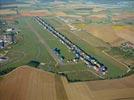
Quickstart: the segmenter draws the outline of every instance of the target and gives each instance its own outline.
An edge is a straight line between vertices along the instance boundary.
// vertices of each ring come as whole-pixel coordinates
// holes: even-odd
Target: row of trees
[[[17,67],[11,67],[4,69],[0,69],[0,75],[4,75],[10,72],[16,68]]]

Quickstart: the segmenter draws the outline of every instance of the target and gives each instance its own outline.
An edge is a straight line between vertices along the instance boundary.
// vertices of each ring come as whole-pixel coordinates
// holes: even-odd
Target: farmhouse
[[[0,49],[3,49],[4,47],[4,40],[0,40]]]

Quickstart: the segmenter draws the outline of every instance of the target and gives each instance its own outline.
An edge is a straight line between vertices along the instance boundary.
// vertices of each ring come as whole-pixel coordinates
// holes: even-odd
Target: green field
[[[1,69],[2,70],[3,70],[9,67],[16,67],[27,64],[32,60],[35,60],[41,63],[42,63],[46,64],[44,65],[39,66],[39,68],[47,71],[60,73],[58,72],[60,72],[64,73],[70,81],[76,80],[79,81],[90,80],[99,79],[99,77],[95,75],[97,73],[91,69],[87,68],[85,64],[84,63],[80,61],[77,63],[72,63],[74,62],[68,63],[67,62],[68,60],[72,60],[75,57],[73,53],[63,44],[55,37],[50,33],[48,32],[31,17],[25,17],[18,19],[19,23],[18,28],[21,29],[20,35],[24,38],[16,44],[13,45],[12,49],[9,50],[8,57],[10,58],[9,62],[5,63]],[[119,76],[123,74],[127,71],[127,69],[119,63],[114,61],[114,60],[102,53],[102,49],[95,47],[88,43],[84,41],[79,37],[72,33],[61,25],[61,27],[57,19],[53,20],[51,17],[50,25],[51,23],[55,24],[58,23],[56,28],[62,27],[60,28],[63,28],[58,30],[61,32],[66,36],[73,42],[79,46],[88,53],[96,58],[101,62],[108,66],[108,77],[115,77]],[[60,48],[61,52],[61,54],[65,56],[66,59],[65,60],[63,65],[57,64],[56,66],[56,62],[53,56],[54,54],[52,50],[54,48]],[[89,70],[93,71],[93,73],[92,74]],[[47,18],[47,21],[49,21],[49,18]],[[45,41],[46,45],[43,44]],[[49,53],[52,52],[53,54]],[[66,26],[66,24],[63,25]]]
[[[94,75],[94,74],[89,71],[76,71],[78,72],[73,72],[65,73],[66,76],[68,80],[72,82],[81,81],[87,81],[89,79],[93,81],[94,80],[98,80],[102,78],[98,78],[100,77]],[[85,76],[86,76],[86,77],[85,78]]]
[[[56,62],[54,60],[50,55],[44,46],[39,42],[37,37],[35,35],[31,30],[29,30],[27,22],[31,23],[28,21],[31,19],[27,18],[21,18],[19,19],[19,23],[18,27],[21,31],[20,34],[21,34],[23,38],[24,39],[18,42],[18,43],[13,45],[12,49],[10,49],[8,55],[6,55],[10,58],[8,62],[4,63],[1,69],[9,67],[16,67],[27,64],[30,60],[34,60],[33,59],[38,61],[41,62],[47,63],[51,61],[50,65],[55,65]]]
[[[58,72],[62,72],[71,71],[75,71],[88,70],[88,69],[85,64],[86,63],[80,62],[79,62],[75,64],[69,64],[62,66],[57,66],[57,68]]]
[[[45,63],[45,65],[38,67],[40,68],[47,71],[56,72],[73,71],[87,70],[87,69],[86,65],[82,62],[78,62],[77,64],[73,63],[74,62],[68,63],[64,62],[64,64],[62,65],[57,65],[59,66],[55,67],[56,62],[50,54],[47,48],[41,43],[39,39],[36,35],[37,34],[39,34],[45,42],[46,42],[50,49],[51,50],[56,47],[61,49],[61,53],[66,57],[65,61],[70,60],[74,58],[74,54],[71,52],[70,52],[68,48],[63,44],[55,37],[51,34],[44,30],[42,26],[37,23],[33,18],[27,17],[22,18],[18,19],[19,23],[18,28],[21,29],[20,36],[24,37],[23,38],[22,40],[12,46],[12,49],[9,49],[9,53],[6,55],[10,58],[9,61],[3,64],[1,70],[5,70],[6,68],[17,67],[28,64],[29,62],[33,60],[43,63]],[[90,80],[89,78],[86,79]],[[36,29],[36,33],[35,31]]]
[[[34,26],[34,29],[38,32],[39,32],[42,37],[43,38],[44,38],[49,47],[50,49],[51,47],[51,50],[55,48],[59,48],[61,51],[61,53],[64,57],[65,55],[65,61],[71,60],[74,59],[75,55],[63,44],[58,40],[59,39],[55,37],[50,33],[48,33],[45,29],[44,31],[43,27],[36,22],[32,19],[30,21],[32,25],[33,28]]]
[[[68,29],[64,28],[65,29],[60,29],[58,28],[61,27],[63,26],[60,26],[56,28],[58,29],[56,30],[59,30],[61,32],[71,40],[73,41],[71,42],[73,42],[79,46],[89,54],[93,56],[98,59],[98,60],[104,64],[108,67],[108,76],[110,77],[114,77],[119,76],[125,73],[126,73],[127,69],[126,67],[112,59],[112,58],[106,55],[102,52],[102,49],[92,46],[91,44],[86,42],[79,37],[71,33]],[[52,24],[53,21],[53,24],[56,24],[57,20],[56,23],[54,19],[52,22],[52,19],[50,24]],[[47,19],[48,21],[48,18]]]
[[[125,72],[126,72],[127,68],[126,70],[126,67],[125,67],[119,63],[114,61],[114,60],[102,53],[102,50],[99,49],[94,47],[86,42],[84,41],[72,34],[68,34],[70,33],[66,30],[64,30],[64,32],[68,38],[69,38],[75,43],[82,48],[84,49],[82,50],[84,50],[89,54],[93,56],[101,62],[105,64],[108,68],[109,70],[108,69],[109,74],[108,72],[109,76],[111,76],[112,77],[120,75]]]

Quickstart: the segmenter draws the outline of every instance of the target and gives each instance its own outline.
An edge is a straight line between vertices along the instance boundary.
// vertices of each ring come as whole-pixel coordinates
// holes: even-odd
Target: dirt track
[[[0,81],[0,100],[134,100],[134,75],[123,79],[115,80],[93,81],[91,82],[69,83],[68,83],[66,79],[64,77],[60,77],[51,73],[45,72],[41,70],[24,66],[25,67],[20,67],[5,76]]]

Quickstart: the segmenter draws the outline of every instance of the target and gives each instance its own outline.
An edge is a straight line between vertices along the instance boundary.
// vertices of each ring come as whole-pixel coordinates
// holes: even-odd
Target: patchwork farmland
[[[83,77],[85,77],[84,80],[90,80],[90,76],[89,78],[88,75],[86,75],[82,77],[80,75],[80,79],[78,78],[79,76],[79,74],[85,73],[91,75],[89,74],[93,74],[94,78],[91,77],[91,80],[102,78],[102,77],[105,78],[117,77],[122,75],[126,73],[128,69],[121,64],[115,61],[106,55],[103,54],[103,52],[95,47],[89,44],[81,38],[78,37],[80,36],[76,36],[75,33],[71,33],[70,31],[65,28],[66,29],[59,29],[59,31],[60,31],[71,40],[83,49],[87,53],[98,59],[98,60],[104,64],[108,67],[108,74],[107,72],[106,76],[102,76],[102,75],[91,68],[88,68],[86,64],[83,63],[85,62],[76,62],[79,64],[74,64],[76,63],[72,61],[75,57],[74,53],[71,52],[66,46],[50,33],[48,32],[41,26],[35,21],[33,17],[23,17],[19,19],[19,26],[23,35],[24,39],[22,42],[26,44],[19,45],[21,44],[16,44],[13,50],[15,50],[19,53],[15,56],[17,57],[12,57],[13,56],[15,55],[15,52],[11,51],[7,54],[13,59],[10,59],[8,63],[3,64],[3,70],[10,66],[11,67],[16,67],[27,63],[32,60],[36,60],[40,62],[40,63],[44,63],[46,65],[41,65],[40,68],[58,73],[62,73],[66,75],[71,81],[75,80],[83,80]],[[61,52],[61,54],[66,58],[64,59],[66,60],[62,61],[59,56],[56,55],[53,51],[54,48],[59,48]],[[52,24],[52,25],[56,23],[54,19],[50,24]],[[67,25],[63,23],[56,19],[60,23],[61,23],[65,26]],[[17,60],[14,62],[15,58]],[[77,72],[77,67],[79,71]],[[32,40],[35,40],[33,43]],[[48,17],[47,20],[49,20]],[[55,28],[58,29],[58,27]],[[48,67],[51,66],[51,68]],[[74,69],[75,73],[73,71]],[[29,34],[26,33],[28,32]],[[32,46],[31,44],[32,42]],[[21,56],[21,60],[20,58]],[[67,74],[66,72],[67,70]]]
[[[133,14],[134,10],[132,6],[133,1],[129,0],[124,3],[117,1],[113,2],[113,1],[106,3],[107,0],[104,0],[105,2],[95,0],[92,2],[87,2],[86,0],[80,1],[82,0],[75,1],[63,2],[60,0],[55,0],[54,2],[39,0],[25,0],[22,2],[10,4],[0,4],[3,7],[0,7],[0,100],[70,100],[134,100],[133,92],[134,94],[134,47],[133,34],[134,18]]]
[[[98,100],[116,100],[120,99],[129,100],[133,100],[134,98],[133,94],[134,90],[134,84],[131,82],[134,80],[134,76],[127,77],[119,80],[112,80],[98,81],[88,82],[68,83],[68,82],[65,77],[58,76],[54,74],[33,68],[31,68],[27,66],[22,66],[16,69],[12,72],[4,76],[3,79],[0,79],[0,90],[4,90],[5,91],[0,91],[0,96],[2,100],[14,99],[17,100],[45,100],[43,99],[52,100]],[[112,83],[112,88],[111,86]],[[16,83],[17,81],[17,85]],[[51,93],[51,97],[50,95]]]

